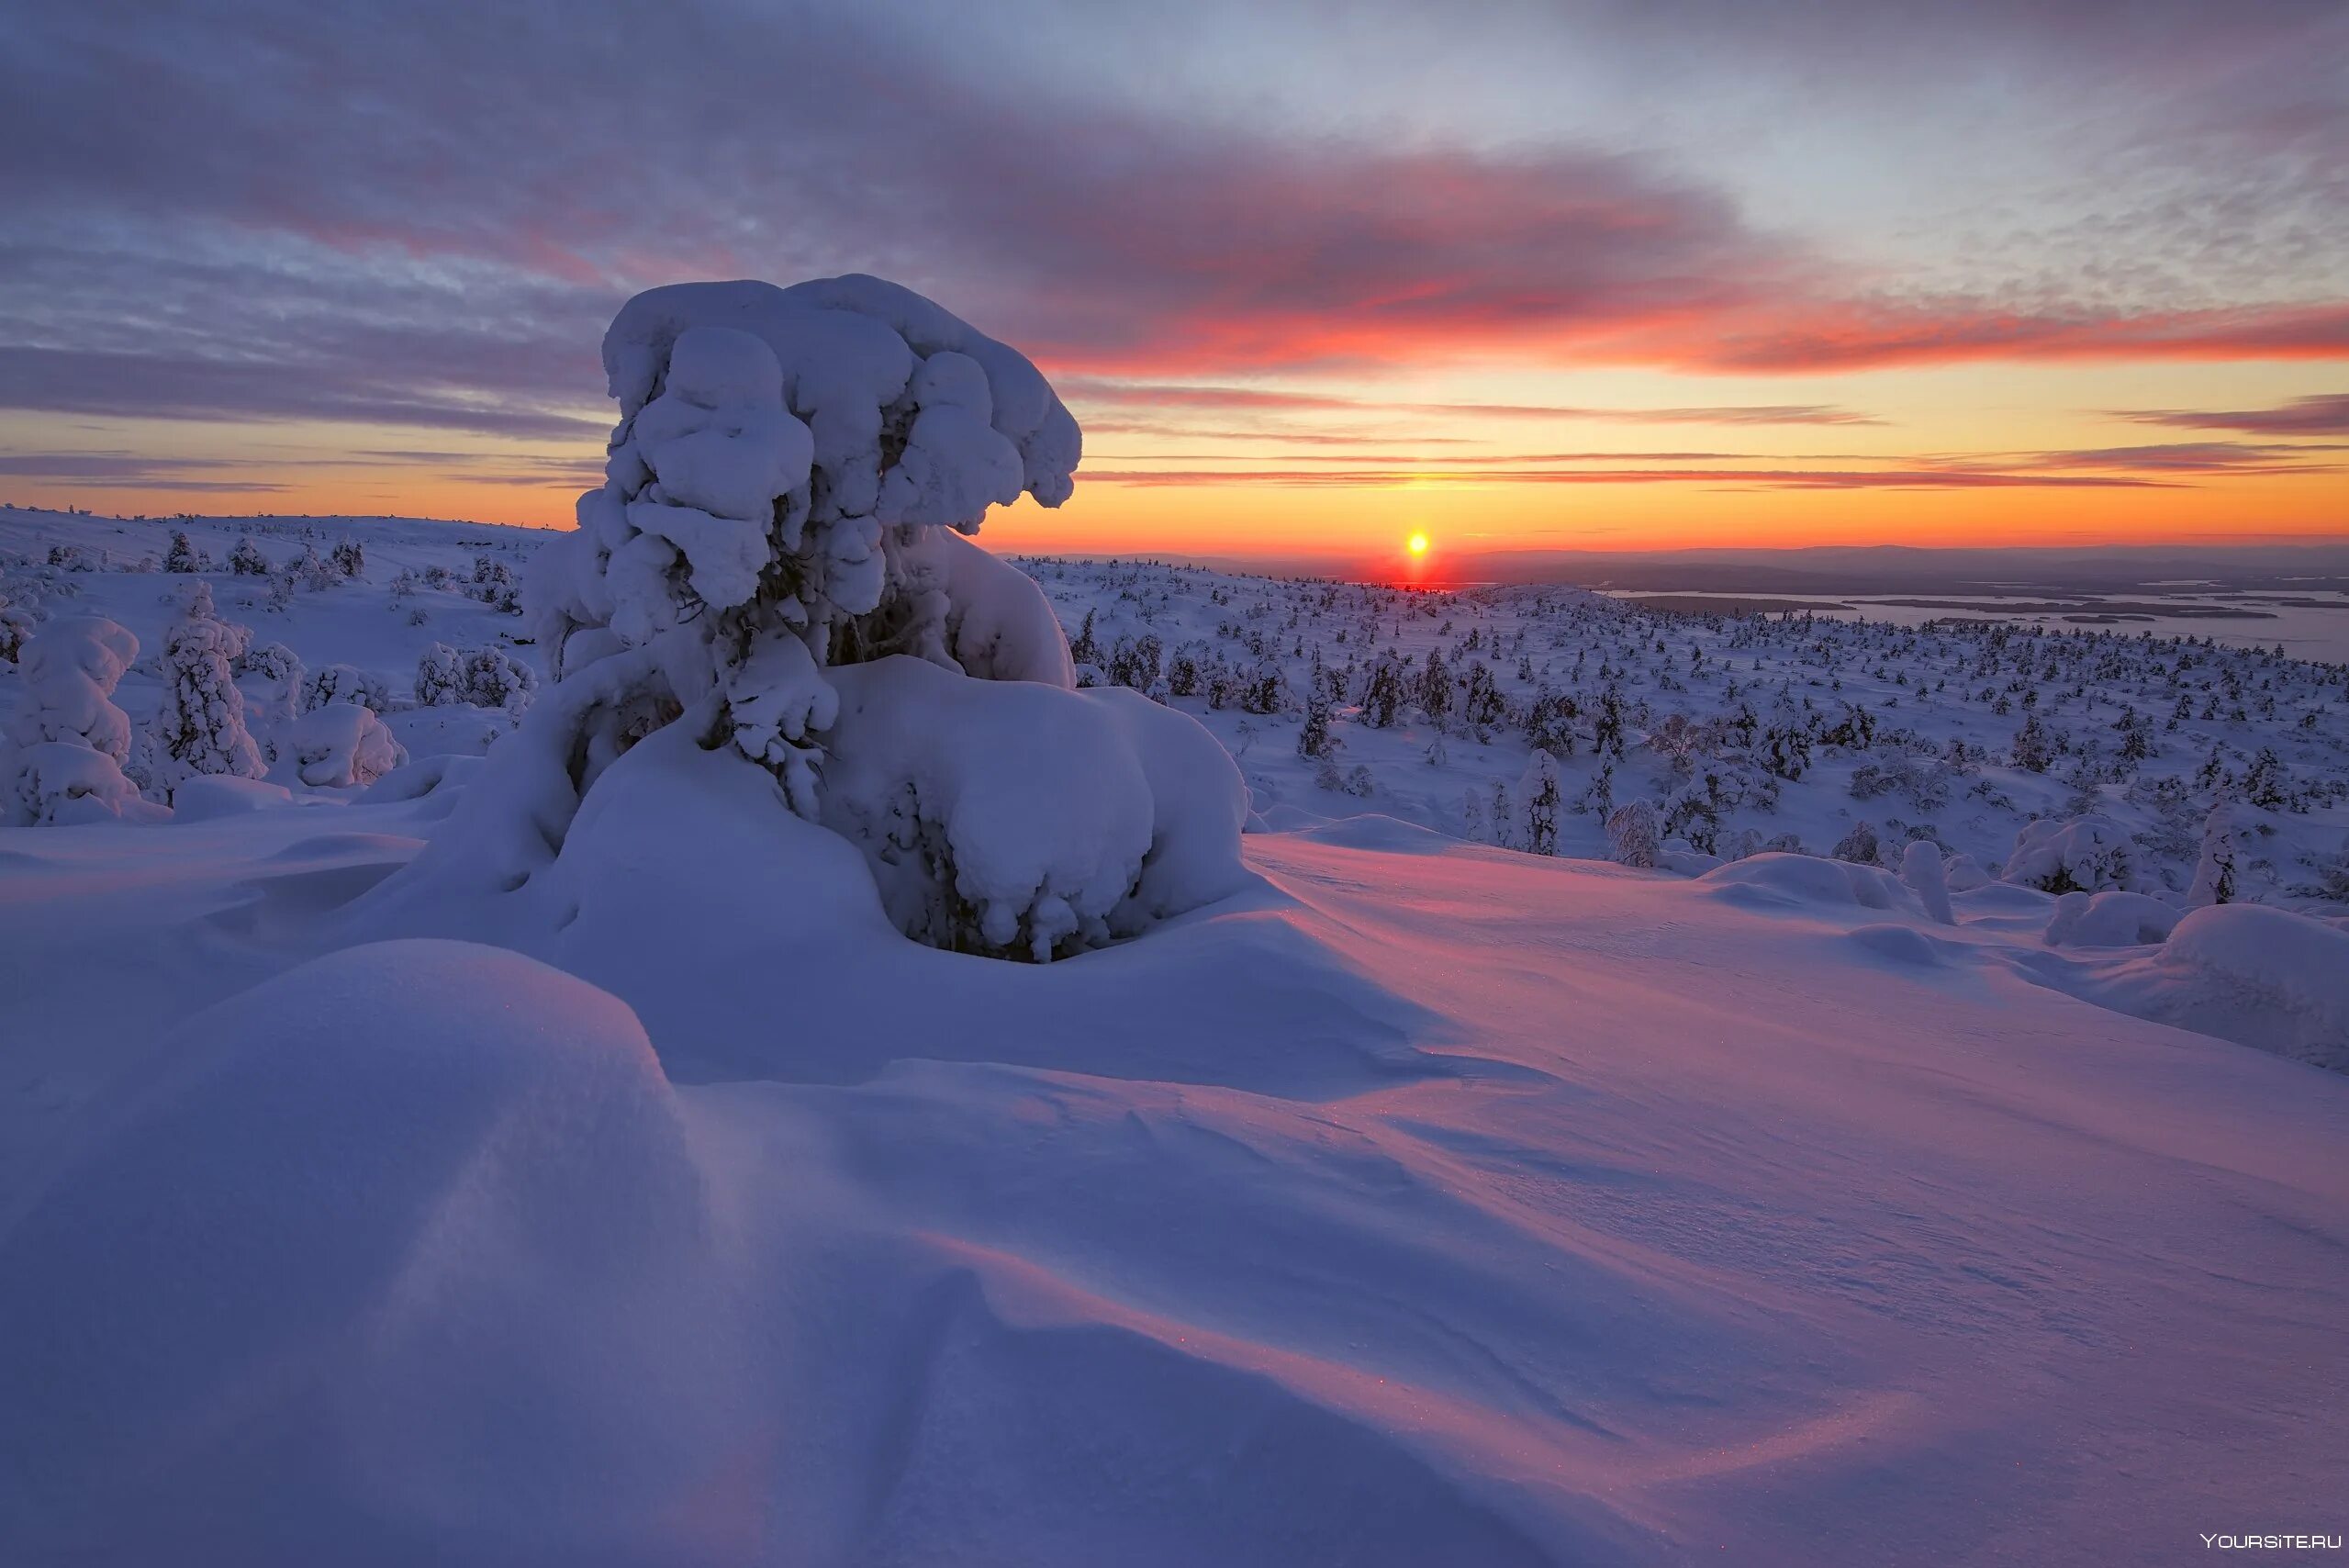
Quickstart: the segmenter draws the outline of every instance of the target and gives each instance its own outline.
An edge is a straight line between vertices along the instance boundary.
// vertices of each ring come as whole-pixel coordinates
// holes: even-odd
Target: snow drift
[[[0,1508],[27,1562],[63,1550],[116,1560],[338,1561],[392,1518],[460,1560],[492,1560],[525,1540],[533,1559],[703,1561],[677,1516],[723,1463],[721,1436],[740,1424],[730,1308],[713,1275],[713,1222],[671,1092],[635,1018],[612,997],[526,958],[467,944],[420,942],[363,946],[315,961],[207,1010],[159,1044],[153,1078],[96,1130],[0,1245]]]

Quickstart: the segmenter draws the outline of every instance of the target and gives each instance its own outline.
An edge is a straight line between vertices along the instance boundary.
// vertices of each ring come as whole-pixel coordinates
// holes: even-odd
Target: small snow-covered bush
[[[1881,864],[1882,847],[1877,829],[1872,821],[1862,820],[1854,824],[1839,841],[1829,853],[1832,858],[1858,865],[1877,866]]]
[[[419,706],[468,705],[518,713],[526,707],[536,689],[538,679],[530,667],[498,647],[485,645],[461,653],[446,644],[434,642],[419,657],[415,691]]]
[[[13,602],[8,593],[0,588],[0,662],[15,663],[19,659],[24,643],[32,634],[33,623],[31,616],[23,609]]]
[[[1231,756],[1193,720],[1120,687],[1070,692],[1039,683],[974,683],[927,661],[897,657],[837,671],[843,703],[833,731],[822,821],[865,849],[892,917],[906,933],[943,948],[1044,959],[1133,935],[1153,921],[1228,894],[1244,879],[1237,849],[1247,801]]]
[[[264,577],[270,575],[272,566],[250,536],[242,536],[228,556],[229,568],[234,575]]]
[[[2110,888],[2137,890],[2142,879],[2138,848],[2128,831],[2109,817],[2093,813],[2064,821],[2041,819],[2024,825],[2005,864],[2004,879],[2058,894],[2075,890],[2096,891]]]
[[[391,710],[392,703],[383,681],[347,664],[335,664],[322,666],[309,675],[302,687],[302,708],[305,712],[335,703],[356,703],[380,714]]]
[[[319,788],[343,788],[368,784],[408,760],[405,750],[375,711],[354,702],[335,701],[310,710],[293,722],[280,740],[280,750],[303,783]]]

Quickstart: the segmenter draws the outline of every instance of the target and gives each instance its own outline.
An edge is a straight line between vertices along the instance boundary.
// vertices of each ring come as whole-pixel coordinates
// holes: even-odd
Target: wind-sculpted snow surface
[[[855,622],[824,652],[820,814],[791,810],[787,773],[727,732],[816,717],[760,680],[663,703],[666,644],[583,627],[514,728],[515,668],[549,653],[506,606],[531,543],[456,524],[364,523],[366,577],[302,564],[351,524],[299,519],[167,523],[42,514],[0,552],[27,644],[94,612],[160,649],[185,580],[135,569],[179,532],[217,561],[248,535],[265,572],[210,574],[222,617],[258,629],[236,678],[270,779],[196,774],[163,805],[0,834],[0,1558],[34,1562],[840,1564],[2166,1562],[2242,1520],[2322,1521],[2349,1433],[2338,1324],[2349,1317],[2349,1098],[2341,976],[2339,671],[2194,642],[1667,620],[1562,590],[1434,595],[1153,567],[1035,566],[1053,601],[955,534],[923,523],[904,550],[903,619]],[[357,764],[369,712],[417,756],[368,786],[307,783],[286,689],[308,666]],[[162,709],[169,671],[102,635],[68,641],[131,738]],[[47,677],[0,663],[6,723],[48,724]],[[34,743],[108,762],[90,723]],[[2007,751],[2028,713],[2051,769]],[[942,645],[892,655],[893,631],[920,624]],[[969,375],[951,372],[936,406],[968,411]]]
[[[2331,1498],[2327,1456],[2349,1439],[2336,1358],[2349,1081],[2295,1063],[2077,1003],[2012,974],[1982,923],[2033,891],[2000,883],[1955,896],[1957,927],[1932,922],[1888,873],[1781,855],[1719,882],[1467,846],[1381,818],[1249,840],[1258,890],[1141,940],[1043,967],[984,962],[902,941],[855,847],[778,806],[771,777],[670,725],[611,765],[539,894],[571,906],[539,962],[461,942],[367,944],[295,967],[310,909],[410,850],[436,791],[379,803],[31,834],[0,885],[0,973],[17,1013],[11,1075],[54,1088],[0,1106],[0,1535],[31,1560],[686,1563],[1515,1562],[2159,1561],[2221,1514],[2294,1518]],[[134,836],[150,846],[113,879],[73,874]]]
[[[762,1423],[736,1382],[741,1361],[699,1163],[649,1044],[623,1004],[516,955],[452,942],[363,946],[316,961],[203,1013],[160,1044],[155,1075],[120,1101],[0,1244],[0,1525],[15,1561],[385,1562],[407,1553],[473,1561],[721,1561],[716,1553],[677,1553],[683,1531],[659,1518],[718,1479],[733,1448]]]

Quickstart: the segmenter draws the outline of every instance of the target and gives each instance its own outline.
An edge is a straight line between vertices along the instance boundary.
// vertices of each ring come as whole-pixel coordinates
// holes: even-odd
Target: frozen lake
[[[1737,607],[1779,609],[1803,608],[1845,619],[1865,618],[1910,626],[1939,619],[2006,620],[2061,629],[2110,630],[2129,634],[2142,631],[2160,636],[2200,636],[2232,646],[2283,647],[2291,656],[2325,663],[2349,662],[2349,595],[2335,591],[2140,592],[2129,595],[2092,595],[1925,593],[1880,595],[1607,590],[1615,597],[1636,602],[1657,601],[1658,607],[1696,610],[1706,602],[1718,602],[1726,612]]]

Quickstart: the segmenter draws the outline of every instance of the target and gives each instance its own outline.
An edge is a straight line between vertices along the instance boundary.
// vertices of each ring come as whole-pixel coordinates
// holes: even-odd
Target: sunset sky
[[[634,289],[685,278],[880,273],[919,288],[1039,361],[1087,429],[1078,498],[1056,513],[1023,503],[988,524],[996,548],[1362,555],[1426,532],[1436,551],[1722,544],[2052,543],[2349,535],[2349,7],[2339,1],[1985,0],[1928,7],[1868,0],[1594,0],[1588,4],[978,4],[332,6],[314,4],[6,6],[0,16],[0,500],[133,512],[385,512],[564,525],[610,422],[596,349],[610,313]]]

